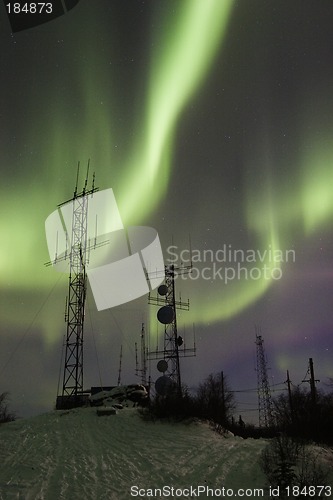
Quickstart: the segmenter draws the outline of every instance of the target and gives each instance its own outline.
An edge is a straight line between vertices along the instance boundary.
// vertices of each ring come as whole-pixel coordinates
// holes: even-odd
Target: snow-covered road
[[[166,487],[182,488],[205,486],[212,488],[232,488],[235,492],[239,489],[262,488],[266,487],[266,480],[258,464],[260,453],[267,443],[263,440],[242,439],[237,437],[223,437],[210,429],[208,425],[202,423],[180,424],[143,421],[135,409],[124,408],[115,415],[98,417],[93,407],[62,412],[57,411],[0,426],[0,499],[45,500],[108,499],[132,499],[137,492],[146,493],[145,498],[168,498],[149,495],[149,489]],[[199,498],[208,498],[202,493]]]

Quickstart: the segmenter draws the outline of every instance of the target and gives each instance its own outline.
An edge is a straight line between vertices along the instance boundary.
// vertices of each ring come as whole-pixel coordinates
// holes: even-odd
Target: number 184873
[[[6,7],[9,14],[38,14],[42,13],[51,14],[53,9],[53,6],[51,2],[45,3],[25,3],[22,5],[17,2],[12,3],[6,3]]]
[[[285,486],[287,497],[298,497],[302,498],[314,497],[318,498],[325,497],[331,497],[332,490],[330,486],[306,486],[302,487],[298,486]]]

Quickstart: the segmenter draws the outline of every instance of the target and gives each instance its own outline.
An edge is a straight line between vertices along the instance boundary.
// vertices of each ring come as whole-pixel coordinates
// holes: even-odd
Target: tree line
[[[233,392],[230,387],[227,379],[222,372],[217,374],[211,374],[199,385],[195,394],[190,394],[188,389],[184,386],[181,393],[171,389],[165,396],[155,396],[146,410],[152,417],[161,418],[170,418],[180,420],[193,417],[211,421],[218,427],[223,428],[243,437],[271,437],[283,433],[289,436],[319,443],[324,443],[328,445],[333,445],[333,392],[325,393],[316,389],[315,393],[304,388],[297,387],[272,399],[272,424],[265,428],[246,423],[241,416],[233,417],[237,406]]]

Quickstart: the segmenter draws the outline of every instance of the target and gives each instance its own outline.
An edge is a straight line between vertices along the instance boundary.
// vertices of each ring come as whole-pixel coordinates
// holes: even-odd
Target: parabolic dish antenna
[[[160,372],[164,373],[166,372],[168,368],[168,364],[166,360],[164,358],[157,363],[157,370]]]
[[[162,396],[164,396],[168,394],[168,393],[171,389],[173,385],[173,384],[172,380],[168,377],[169,376],[163,375],[156,380],[155,385],[155,389],[158,394]]]
[[[162,306],[157,313],[157,317],[160,323],[165,324],[171,324],[174,319],[174,311],[172,307],[170,306]]]
[[[164,284],[163,284],[158,287],[158,291],[159,295],[164,296],[166,295],[168,291],[168,287]]]

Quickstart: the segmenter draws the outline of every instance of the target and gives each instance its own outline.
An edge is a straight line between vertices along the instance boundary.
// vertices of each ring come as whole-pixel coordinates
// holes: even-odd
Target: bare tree
[[[315,404],[314,403],[311,394],[307,389],[296,388],[288,395],[282,394],[274,400],[274,411],[275,419],[280,430],[290,435],[300,437],[318,442],[323,442],[330,445],[333,443],[332,414],[333,410],[333,393],[326,394],[318,389]]]
[[[230,422],[232,413],[235,408],[234,394],[230,391],[226,379],[222,373],[220,374],[210,374],[204,382],[198,386],[197,399],[198,405],[202,411],[202,416],[209,418],[222,425],[226,425]]]

